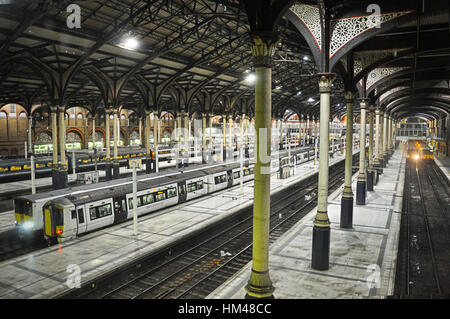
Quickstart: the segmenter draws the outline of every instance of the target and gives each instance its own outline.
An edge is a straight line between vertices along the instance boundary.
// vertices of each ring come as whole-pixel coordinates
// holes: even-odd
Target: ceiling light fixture
[[[118,45],[120,47],[129,50],[135,50],[138,48],[139,44],[139,43],[136,38],[132,37],[128,37]]]

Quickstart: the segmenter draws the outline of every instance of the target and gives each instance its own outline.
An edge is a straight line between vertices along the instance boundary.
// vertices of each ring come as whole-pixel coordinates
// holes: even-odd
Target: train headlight
[[[32,222],[28,222],[30,221],[26,222],[23,224],[23,228],[27,230],[32,229],[34,225],[34,223]]]
[[[414,158],[416,161],[419,160],[419,156],[420,155],[416,154],[415,153]]]

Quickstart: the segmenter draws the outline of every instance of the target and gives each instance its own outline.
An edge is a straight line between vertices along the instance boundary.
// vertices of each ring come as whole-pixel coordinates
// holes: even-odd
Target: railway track
[[[395,295],[401,298],[439,298],[445,296],[450,297],[450,255],[447,250],[450,245],[450,217],[449,213],[450,197],[448,182],[434,162],[428,160],[420,161],[408,160],[406,179],[404,210],[402,215],[399,251],[397,269],[397,277],[395,291]]]
[[[104,278],[94,284],[96,289],[89,289],[87,283],[85,287],[66,294],[63,298],[114,299],[118,298],[145,299],[174,299],[185,298],[196,299],[205,297],[221,284],[247,264],[252,259],[252,207],[245,212],[244,217],[209,235],[187,249],[181,250],[178,254],[159,259],[152,262],[140,263]],[[274,195],[271,200],[270,243],[276,240],[309,212],[316,205],[317,193],[317,173],[306,180],[291,187],[281,194]],[[330,192],[342,185],[343,173],[343,162],[332,169],[330,176]]]

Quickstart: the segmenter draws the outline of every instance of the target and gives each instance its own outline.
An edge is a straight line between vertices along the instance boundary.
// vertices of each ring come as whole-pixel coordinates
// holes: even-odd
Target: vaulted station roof
[[[246,79],[253,71],[249,34],[252,30],[254,11],[259,10],[259,1],[154,0],[150,1],[124,0],[76,1],[12,0],[0,6],[0,103],[18,102],[28,109],[49,105],[82,106],[94,111],[107,107],[125,107],[140,112],[144,110],[204,112],[219,114],[232,112],[252,114],[254,97],[253,84]],[[316,74],[327,68],[337,75],[332,92],[332,112],[339,115],[345,112],[344,91],[356,91],[360,97],[367,97],[400,118],[420,113],[436,116],[449,110],[450,32],[448,1],[378,1],[374,8],[371,1],[279,1],[273,1],[274,8],[281,11],[281,18],[273,29],[280,39],[272,64],[273,94],[273,117],[280,117],[292,111],[302,114],[317,114],[319,99]],[[80,7],[80,28],[70,28],[76,10],[67,12],[74,3]],[[322,46],[327,35],[332,40],[328,48]],[[329,27],[325,27],[320,17],[328,17]],[[137,47],[132,49],[130,39],[137,41]]]

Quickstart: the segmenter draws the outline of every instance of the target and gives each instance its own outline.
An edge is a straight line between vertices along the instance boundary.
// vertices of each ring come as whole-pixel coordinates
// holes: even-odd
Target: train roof
[[[25,195],[17,197],[17,199],[24,199],[33,202],[46,201],[58,198],[64,197],[70,194],[83,194],[111,188],[120,187],[127,184],[132,186],[132,177],[125,178],[122,178],[110,181],[102,182],[94,184],[80,185],[58,190],[53,190],[32,195]],[[142,175],[138,175],[138,190],[140,183],[149,182],[153,183],[154,180],[161,184],[163,178],[169,176],[174,180],[174,177],[180,175],[187,176],[191,176],[186,174],[196,173],[193,176],[196,176],[197,172],[201,172],[200,175],[209,174],[218,167],[219,167],[223,170],[227,167],[231,167],[233,168],[239,164],[231,164],[225,165],[221,164],[212,166],[207,164],[200,164],[197,166],[192,166],[182,169],[169,169],[156,173]]]
[[[104,199],[116,197],[132,193],[132,182],[118,186],[113,186],[108,188],[94,189],[90,192],[71,195],[67,197],[73,204],[77,206],[90,202],[99,201]],[[137,186],[137,192],[162,187],[167,185],[176,184],[185,180],[199,178],[205,176],[205,171],[199,170],[200,171],[186,172],[174,175],[160,176],[150,180],[138,181]]]

